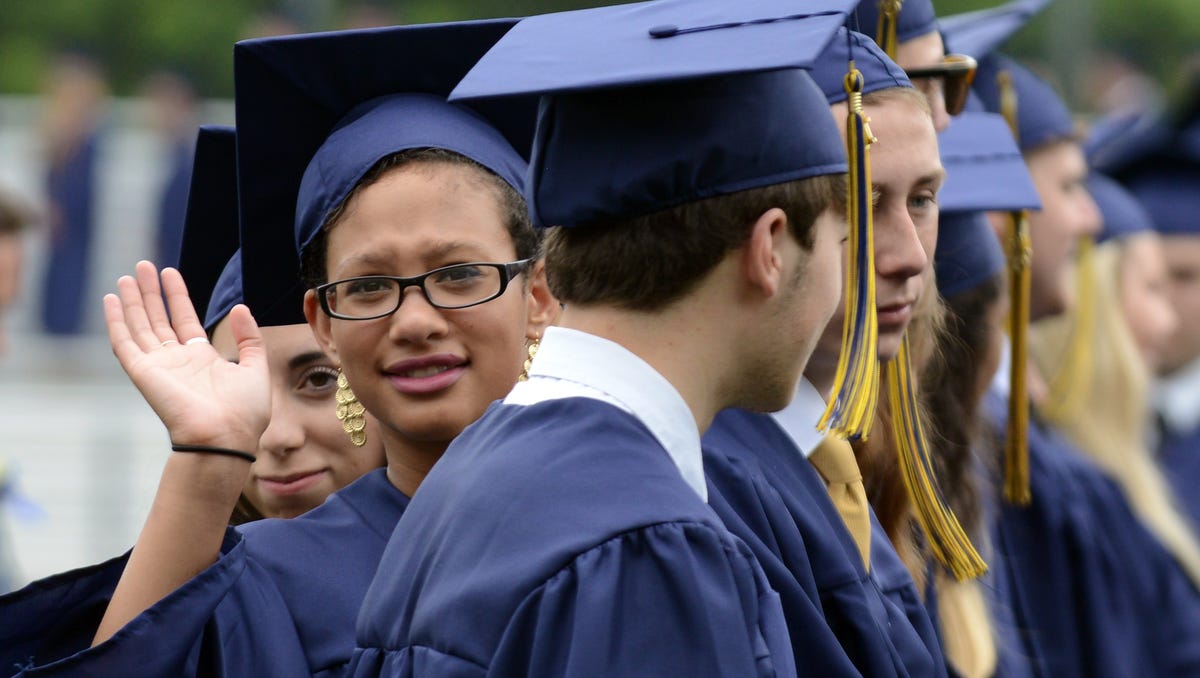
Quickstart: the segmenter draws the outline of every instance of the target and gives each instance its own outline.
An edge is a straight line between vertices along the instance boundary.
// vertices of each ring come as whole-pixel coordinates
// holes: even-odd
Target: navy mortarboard
[[[873,36],[885,53],[894,57],[898,44],[938,30],[938,22],[931,0],[862,0],[850,17],[847,25],[854,30]]]
[[[845,172],[845,153],[823,99],[803,70],[821,55],[852,1],[821,4],[825,12],[798,12],[795,3],[772,0],[725,6],[676,0],[659,1],[531,17],[520,22],[468,73],[449,98],[467,102],[517,95],[542,95],[526,195],[535,225],[576,227],[604,218],[637,216],[698,199],[811,176]]]
[[[204,126],[199,129],[189,190],[179,269],[185,280],[193,306],[204,319],[204,326],[209,332],[243,297],[240,257],[237,253],[239,242],[238,217],[238,193],[234,127]]]
[[[1092,164],[1100,171],[1122,183],[1148,212],[1155,229],[1166,235],[1200,235],[1200,221],[1195,215],[1200,212],[1200,194],[1195,190],[1200,184],[1200,123],[1194,122],[1181,128],[1177,127],[1163,115],[1155,115],[1121,128],[1106,128],[1103,134],[1093,134],[1090,139]]]
[[[1053,0],[1014,0],[1004,5],[940,18],[939,23],[947,50],[964,54],[979,59],[994,52],[1049,4]]]
[[[1072,116],[1062,99],[1051,85],[1024,66],[1005,56],[995,54],[980,59],[974,89],[988,111],[1009,115],[1005,109],[1010,106],[1010,99],[1005,80],[1011,81],[1011,92],[1015,97],[1015,107],[1012,111],[1016,124],[1015,135],[1022,151],[1027,152],[1054,141],[1076,138],[1076,130]]]
[[[948,176],[938,195],[939,209],[939,234],[934,263],[939,291],[947,297],[971,288],[1003,272],[1004,254],[986,217],[985,211],[1012,211],[1041,208],[1039,198],[1018,148],[1005,121],[999,115],[984,113],[963,113],[939,137],[939,150]]]
[[[948,176],[937,195],[940,213],[970,211],[1010,211],[1020,209],[1040,209],[1040,202],[1021,153],[1005,120],[998,114],[978,112],[967,112],[958,117],[950,127],[939,134],[939,152]],[[942,244],[939,231],[939,249]]]
[[[1104,224],[1103,229],[1096,242],[1119,239],[1154,230],[1154,223],[1150,215],[1140,201],[1126,189],[1109,177],[1094,171],[1088,177],[1088,190],[1100,210]]]
[[[855,67],[861,74],[863,83],[860,94],[866,94],[883,89],[912,86],[904,70],[888,57],[872,39],[863,33],[842,28],[814,63],[811,73],[814,80],[821,89],[829,104],[844,102],[850,97],[845,86],[847,64],[853,59]]]
[[[482,164],[518,188],[535,116],[531,99],[468,107],[447,104],[444,97],[482,54],[514,25],[514,19],[411,26],[248,40],[235,46],[235,75],[243,255],[247,269],[279,272],[272,280],[266,276],[245,290],[259,322],[266,325],[303,323],[298,253],[319,231],[329,210],[341,202],[358,180],[381,158],[404,149],[435,146],[455,151]]]

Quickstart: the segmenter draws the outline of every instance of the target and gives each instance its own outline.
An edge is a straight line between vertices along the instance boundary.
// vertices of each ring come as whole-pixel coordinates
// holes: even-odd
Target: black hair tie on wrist
[[[256,456],[243,451],[225,448],[199,445],[185,445],[172,443],[171,449],[175,452],[182,452],[212,454],[234,457],[242,459],[252,463],[257,460]]]

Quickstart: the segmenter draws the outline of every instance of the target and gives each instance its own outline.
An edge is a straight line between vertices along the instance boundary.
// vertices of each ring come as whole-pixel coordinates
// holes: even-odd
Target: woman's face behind
[[[432,307],[416,286],[404,289],[401,306],[392,315],[372,320],[333,319],[316,310],[316,331],[339,362],[361,403],[379,418],[388,436],[396,436],[407,443],[445,445],[482,414],[491,402],[506,395],[516,381],[526,355],[526,339],[536,333],[528,320],[537,303],[525,289],[529,274],[517,276],[498,299],[464,309],[448,310]],[[480,169],[433,160],[402,165],[361,190],[348,203],[341,218],[328,233],[326,260],[328,281],[370,275],[413,277],[443,266],[473,262],[508,263],[518,258],[500,209],[499,193]]]
[[[335,415],[336,367],[321,349],[307,324],[261,328],[269,362],[272,388],[271,420],[259,441],[257,459],[242,493],[264,517],[292,518],[320,505],[329,494],[342,488],[372,469],[382,466],[384,459],[376,423],[367,416],[367,445],[354,448]],[[213,346],[228,359],[237,359],[237,349],[226,322],[221,322],[213,333]]]

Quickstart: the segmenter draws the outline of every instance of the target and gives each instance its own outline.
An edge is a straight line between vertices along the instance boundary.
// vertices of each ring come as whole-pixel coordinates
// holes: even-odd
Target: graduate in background
[[[1006,558],[1016,623],[1027,630],[1050,675],[1124,676],[1129,675],[1194,675],[1200,668],[1200,612],[1196,590],[1160,542],[1137,520],[1116,483],[1025,407],[1008,404],[1010,395],[1020,393],[1021,380],[1028,380],[1030,400],[1040,407],[1046,404],[1046,381],[1027,360],[1012,359],[1013,373],[999,372],[988,399],[995,431],[1010,432],[1010,424],[1028,416],[1027,446],[1028,494],[1011,493],[999,508],[994,536],[997,556]],[[1029,274],[1028,318],[1036,320],[1064,312],[1074,303],[1071,261],[1081,239],[1099,231],[1100,215],[1086,188],[1087,165],[1068,110],[1049,85],[1013,61],[990,52],[997,46],[993,39],[976,51],[960,48],[980,60],[974,88],[989,111],[1007,114],[1042,202],[1042,210],[1028,216],[1032,254],[1009,248],[1015,276],[1025,262]],[[997,214],[993,224],[1006,247],[1011,242],[1010,215]],[[1006,494],[1014,489],[1012,465],[1005,463]],[[947,33],[947,44],[956,49],[954,38]],[[1019,334],[1024,328],[1018,321],[1012,331]],[[1013,298],[1011,304],[1024,304],[1026,299]]]
[[[1200,119],[1193,108],[1171,109],[1136,125],[1109,129],[1109,138],[1098,139],[1092,158],[1097,167],[1121,181],[1145,209],[1162,239],[1162,250],[1166,265],[1168,298],[1179,320],[1175,330],[1163,347],[1152,399],[1158,427],[1151,437],[1156,445],[1158,460],[1194,530],[1200,530],[1200,495],[1195,490],[1200,474],[1200,287],[1200,227],[1195,216],[1200,208],[1196,186],[1200,184],[1200,155],[1190,142],[1200,131]],[[1189,95],[1195,97],[1199,89],[1194,86]]]
[[[48,258],[42,281],[41,318],[44,329],[51,334],[70,335],[79,333],[83,326],[83,299],[89,269],[96,211],[96,163],[107,89],[100,66],[91,59],[81,54],[62,54],[56,61],[47,83],[46,110],[40,117],[45,147],[48,247]]]
[[[23,238],[31,227],[39,220],[29,205],[7,190],[0,188],[0,357],[6,352],[8,344],[8,335],[5,316],[20,295],[22,279],[25,265],[25,246]]]
[[[345,321],[348,332],[380,341],[391,373],[379,372],[375,350],[330,352],[364,401],[351,400],[349,384],[337,394],[346,433],[364,432],[364,402],[382,413],[379,428],[365,431],[382,439],[390,468],[369,473],[302,518],[284,521],[268,520],[225,531],[223,522],[244,486],[248,464],[235,454],[179,454],[169,468],[199,467],[181,489],[162,499],[138,542],[143,558],[126,566],[127,596],[113,600],[93,648],[70,655],[20,656],[17,666],[38,665],[38,675],[76,675],[82,670],[128,675],[339,675],[353,648],[354,621],[388,535],[422,476],[451,438],[515,383],[526,355],[526,340],[540,333],[558,307],[546,288],[538,257],[541,242],[529,223],[519,190],[525,162],[511,144],[527,145],[533,122],[533,107],[502,103],[488,109],[502,119],[507,138],[473,110],[445,103],[445,93],[514,21],[502,20],[349,32],[248,41],[237,46],[240,209],[246,296],[258,316],[288,326],[302,317],[304,285],[296,277],[299,242],[309,269],[324,278],[353,262],[381,275],[427,273],[403,300],[393,277],[356,278],[331,312],[354,313],[347,301],[392,289],[391,306],[374,321]],[[240,397],[219,399],[188,378],[198,419],[170,428],[175,442],[244,452],[269,423],[262,416],[269,384],[262,359],[231,365],[200,340],[204,331],[181,297],[178,276],[165,277],[178,332],[153,307],[155,322],[138,313],[138,283],[122,283],[124,310],[141,348],[124,345],[124,356],[174,353],[208,363],[218,377],[211,388],[245,388]],[[256,332],[245,307],[229,312],[234,337],[243,349]],[[362,62],[397,64],[421,59],[422,70],[388,68],[357,79]],[[406,356],[461,357],[453,370],[401,361]],[[155,276],[142,275],[140,290],[149,301],[159,299]],[[207,441],[199,436],[234,435],[240,430],[247,440]],[[366,247],[371,261],[345,252],[346,247]],[[30,590],[26,604],[44,603]]]
[[[394,532],[360,616],[353,675],[605,675],[784,676],[811,669],[821,658],[796,667],[779,601],[747,546],[727,531],[710,510],[699,436],[721,408],[733,406],[769,411],[787,404],[808,354],[837,305],[846,225],[834,208],[845,172],[845,153],[821,92],[804,71],[845,18],[834,12],[797,18],[793,4],[666,1],[526,18],[497,43],[455,90],[463,100],[537,93],[543,96],[526,192],[537,224],[547,227],[547,270],[554,292],[565,304],[560,327],[549,328],[525,381],[454,442],[421,487]]]
[[[929,557],[926,563],[932,577],[926,604],[935,610],[949,664],[963,678],[1034,676],[1045,675],[1034,647],[1028,644],[1012,618],[1012,604],[1004,573],[1008,563],[991,546],[997,453],[981,405],[1000,363],[1004,338],[1007,298],[1004,255],[988,223],[985,210],[1037,209],[1041,204],[1017,145],[1001,115],[965,111],[939,137],[939,147],[948,178],[939,195],[939,238],[934,264],[938,287],[947,309],[946,323],[935,348],[935,358],[921,378],[935,437],[939,480],[948,502],[989,564],[989,572],[979,580],[956,581]]]
[[[1093,171],[1088,184],[1104,218],[1105,229],[1099,236],[1090,266],[1079,271],[1078,295],[1092,295],[1091,316],[1080,319],[1077,304],[1069,314],[1044,320],[1031,327],[1031,355],[1043,373],[1052,373],[1072,348],[1079,350],[1072,333],[1083,331],[1090,339],[1083,348],[1086,358],[1068,395],[1071,401],[1055,408],[1054,424],[1119,483],[1137,515],[1172,554],[1196,586],[1200,587],[1200,546],[1187,518],[1178,507],[1174,489],[1169,485],[1147,445],[1149,424],[1151,375],[1162,363],[1164,351],[1179,322],[1167,296],[1167,274],[1161,241],[1143,207],[1117,183]]]
[[[194,131],[197,124],[199,102],[195,87],[183,74],[167,70],[160,70],[149,75],[141,86],[141,95],[146,104],[149,126],[158,136],[164,152],[165,170],[157,201],[153,262],[160,269],[179,266],[186,215],[186,208],[195,147]],[[206,308],[198,304],[197,309]]]
[[[840,311],[822,333],[794,400],[784,410],[770,415],[733,409],[720,414],[704,437],[705,465],[712,488],[710,503],[731,531],[750,545],[783,601],[797,664],[811,667],[818,675],[945,675],[944,661],[934,628],[907,571],[870,511],[852,449],[839,441],[823,441],[818,426],[835,381],[847,312]],[[936,194],[943,176],[929,109],[902,72],[868,36],[842,30],[814,64],[813,75],[834,110],[832,119],[844,121],[848,112],[844,82],[851,57],[863,78],[863,110],[870,116],[872,133],[879,141],[871,145],[871,188],[879,197],[874,220],[874,271],[856,269],[843,294],[850,297],[865,276],[874,276],[878,305],[882,308],[877,355],[863,356],[872,361],[894,357],[909,321],[912,302],[921,295],[922,281],[936,235]],[[807,618],[810,606],[819,609],[825,625],[816,628]],[[827,650],[835,643],[842,653]],[[857,478],[857,488],[846,487]]]

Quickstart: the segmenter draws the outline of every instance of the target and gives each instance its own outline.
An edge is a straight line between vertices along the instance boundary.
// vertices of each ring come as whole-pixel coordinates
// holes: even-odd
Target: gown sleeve
[[[279,623],[289,611],[262,568],[247,560],[241,535],[232,529],[228,531],[217,562],[130,621],[108,640],[92,648],[88,646],[123,568],[123,559],[38,582],[15,594],[12,607],[0,599],[0,610],[7,621],[16,610],[29,615],[45,635],[24,634],[15,644],[26,649],[16,661],[4,667],[7,675],[26,677],[61,676],[67,677],[134,676],[173,678],[187,676],[303,675],[308,670],[291,624]],[[7,642],[9,627],[6,621],[2,639]],[[81,613],[72,609],[76,603],[82,604]]]

